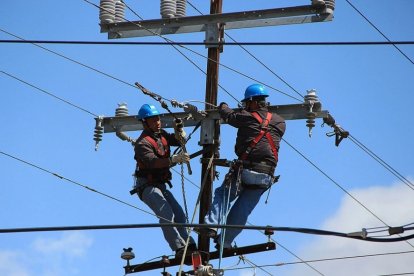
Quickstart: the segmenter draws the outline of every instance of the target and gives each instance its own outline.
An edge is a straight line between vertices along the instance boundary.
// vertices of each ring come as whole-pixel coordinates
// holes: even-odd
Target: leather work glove
[[[178,140],[185,139],[186,135],[186,131],[185,133],[184,129],[180,130],[182,131],[176,131],[175,134],[175,138]]]
[[[183,128],[184,127],[183,123],[181,119],[175,119],[173,125],[175,132],[175,138],[178,140],[184,139],[186,135],[186,133]]]
[[[173,164],[189,163],[190,158],[189,154],[182,152],[180,152],[180,153],[172,155],[170,159]]]

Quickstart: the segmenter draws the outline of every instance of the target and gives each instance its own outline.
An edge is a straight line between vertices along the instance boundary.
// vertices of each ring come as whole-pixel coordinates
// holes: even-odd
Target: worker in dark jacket
[[[232,111],[225,102],[219,105],[219,112],[222,119],[232,126],[238,129],[235,147],[235,152],[238,158],[234,163],[222,185],[215,190],[213,201],[205,218],[205,224],[212,224],[245,225],[250,214],[258,203],[262,194],[271,187],[275,180],[274,173],[278,160],[278,154],[281,138],[284,134],[286,126],[283,118],[275,113],[269,113],[266,98],[269,94],[262,85],[254,84],[247,87],[242,101],[244,108],[239,112]],[[242,230],[231,228],[224,230],[217,237],[217,229],[212,228],[208,230],[208,235],[225,248],[230,248],[232,242]],[[233,206],[229,206],[234,201]]]
[[[173,195],[167,188],[167,184],[171,185],[171,177],[170,167],[178,163],[180,164],[189,162],[190,158],[188,154],[183,152],[170,156],[170,146],[180,146],[179,140],[175,136],[175,134],[171,134],[162,129],[159,113],[153,105],[145,104],[139,109],[138,118],[142,121],[144,129],[140,136],[135,143],[135,158],[137,165],[135,173],[136,179],[135,188],[140,199],[151,208],[159,219],[160,224],[167,223],[186,223],[186,217],[182,208]],[[183,227],[162,227],[163,234],[171,249],[176,252],[176,257],[182,257],[188,236],[187,230]],[[197,249],[194,240],[190,237],[189,244],[186,251],[188,254]]]

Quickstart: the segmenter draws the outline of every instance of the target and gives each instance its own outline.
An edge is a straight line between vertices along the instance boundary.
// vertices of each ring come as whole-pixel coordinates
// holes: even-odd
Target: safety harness
[[[265,135],[267,139],[272,151],[277,162],[278,158],[278,152],[274,142],[270,134],[268,127],[268,125],[272,117],[272,113],[268,112],[267,111],[266,118],[263,120],[257,112],[252,112],[251,114],[259,123],[261,128],[259,134],[252,140],[250,144],[247,148],[245,152],[241,155],[240,159],[242,160],[246,160],[251,151],[257,144],[262,138]]]
[[[135,176],[140,177],[145,177],[148,181],[148,185],[141,185],[137,191],[136,191],[141,198],[141,194],[145,188],[149,185],[160,183],[160,182],[168,184],[171,189],[172,185],[170,181],[172,177],[169,168],[161,169],[151,169],[146,166],[142,161],[138,160],[138,168],[140,169],[135,172]],[[160,139],[163,147],[161,148],[155,139],[147,134],[144,134],[143,138],[152,145],[156,152],[156,155],[161,158],[170,158],[170,152],[167,140],[164,136],[160,135]]]
[[[275,176],[273,175],[275,166],[267,164],[263,162],[252,162],[247,160],[248,157],[253,148],[255,148],[258,142],[265,136],[271,148],[273,154],[277,162],[278,160],[278,151],[274,142],[270,134],[268,126],[272,117],[272,113],[268,112],[263,120],[257,112],[251,112],[252,116],[259,122],[260,126],[260,132],[251,142],[244,153],[240,156],[238,161],[239,165],[238,164],[239,173],[243,168],[250,169],[258,169],[262,172],[265,172],[273,176],[272,184],[278,181],[279,176]],[[264,185],[250,185],[243,183],[242,184],[245,188],[256,189],[267,189],[271,187]],[[240,173],[238,176],[237,183],[241,182],[240,181]]]

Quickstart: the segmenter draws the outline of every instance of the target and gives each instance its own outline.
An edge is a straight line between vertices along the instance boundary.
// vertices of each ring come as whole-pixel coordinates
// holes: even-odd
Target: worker
[[[186,216],[182,208],[175,198],[171,191],[167,189],[167,185],[171,186],[172,175],[170,171],[170,167],[175,165],[189,162],[190,158],[188,154],[183,152],[170,156],[170,146],[180,146],[179,141],[175,135],[167,132],[161,128],[160,114],[154,106],[149,104],[144,104],[139,110],[138,115],[138,119],[142,121],[144,129],[140,136],[135,143],[135,153],[134,158],[137,163],[135,174],[135,189],[139,197],[155,214],[159,219],[159,224],[172,223],[186,223]],[[189,234],[184,227],[161,227],[165,238],[171,248],[175,253],[176,258],[182,257]],[[190,237],[188,246],[186,251],[188,255],[197,249],[194,239]],[[185,136],[184,129],[179,134]]]
[[[220,117],[230,125],[238,129],[235,147],[235,152],[238,157],[234,162],[222,185],[215,189],[213,201],[204,219],[206,224],[245,225],[249,216],[259,201],[262,195],[277,179],[274,174],[278,161],[278,153],[281,139],[285,132],[286,127],[285,120],[277,114],[269,112],[266,99],[269,95],[266,89],[261,84],[251,84],[245,91],[242,110],[237,112],[228,107],[227,103],[222,102],[219,106]],[[217,236],[217,228],[207,228],[207,235],[214,239],[217,244],[216,247],[231,248],[231,244],[242,229],[231,228],[224,230]]]

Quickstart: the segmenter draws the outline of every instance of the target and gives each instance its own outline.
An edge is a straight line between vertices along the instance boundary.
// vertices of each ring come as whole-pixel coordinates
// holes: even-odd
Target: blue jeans
[[[143,185],[146,186],[142,193],[142,201],[157,215],[160,224],[167,223],[186,223],[186,219],[184,211],[171,192],[167,188],[165,183],[153,184],[149,185],[146,178],[137,178],[136,187],[139,188]],[[188,234],[185,227],[161,227],[165,238],[172,250],[176,250],[185,246],[188,236]],[[195,244],[194,238],[190,237],[189,244]]]
[[[213,201],[204,219],[206,224],[217,224],[240,225],[245,225],[249,216],[259,201],[262,194],[272,185],[273,177],[267,174],[261,173],[246,169],[241,170],[240,182],[237,186],[237,172],[233,173],[230,185],[223,184],[215,189]],[[221,244],[221,238],[224,237],[223,248],[230,248],[233,241],[242,230],[242,229],[229,228],[224,231],[222,230],[218,240]],[[243,184],[250,185],[245,187]],[[230,204],[235,201],[231,207]],[[227,220],[223,222],[226,218],[227,214]]]

